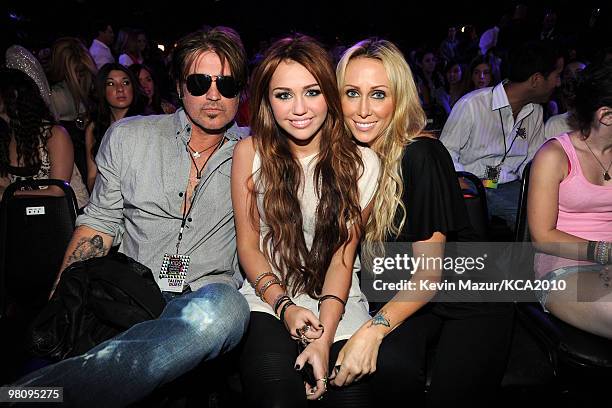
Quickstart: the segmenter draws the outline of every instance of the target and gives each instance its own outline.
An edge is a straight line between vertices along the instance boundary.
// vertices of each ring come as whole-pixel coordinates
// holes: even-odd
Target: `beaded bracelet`
[[[604,264],[607,259],[606,242],[604,241],[597,241],[599,242],[595,242],[592,261],[599,264]],[[606,258],[605,260],[603,259]]]
[[[271,286],[277,284],[281,286],[282,287],[283,286],[281,282],[278,278],[274,278],[264,283],[264,285],[260,288],[258,296],[259,296],[261,300],[265,302],[264,295],[267,289]]]
[[[595,247],[594,254],[595,262],[604,265],[610,262],[610,257],[612,249],[612,242],[598,241]]]

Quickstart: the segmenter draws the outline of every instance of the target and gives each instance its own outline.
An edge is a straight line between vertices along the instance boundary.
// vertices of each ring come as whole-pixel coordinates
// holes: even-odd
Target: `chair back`
[[[473,186],[468,190],[463,190],[463,195],[471,225],[477,234],[480,241],[484,242],[488,241],[488,231],[489,225],[487,201],[485,189],[480,179],[472,173],[463,171],[456,172],[458,178],[462,178],[467,182]]]
[[[68,183],[61,180],[49,179],[40,180],[20,180],[8,186],[3,195],[0,207],[0,315],[3,315],[8,301],[33,311],[45,304],[53,283],[61,266],[65,251],[74,231],[77,212],[77,204],[74,192]],[[64,196],[38,195],[14,195],[18,191],[24,189],[37,189],[41,186],[56,186],[64,190]]]
[[[519,200],[517,208],[517,214],[515,228],[515,242],[530,242],[531,240],[527,217],[527,197],[529,186],[530,172],[532,163],[530,161],[525,167],[523,171],[519,196]]]

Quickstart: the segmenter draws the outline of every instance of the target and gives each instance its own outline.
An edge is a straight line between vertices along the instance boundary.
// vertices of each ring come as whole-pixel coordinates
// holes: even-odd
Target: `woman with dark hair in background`
[[[612,339],[612,212],[612,62],[589,66],[579,73],[574,89],[573,105],[570,111],[569,124],[573,131],[553,137],[540,148],[534,159],[530,178],[528,200],[528,214],[529,228],[534,245],[541,252],[536,254],[534,263],[536,279],[549,281],[551,289],[563,280],[564,290],[542,291],[538,293],[542,306],[560,319],[583,330]]]
[[[231,181],[239,259],[248,279],[241,289],[251,309],[251,318],[241,358],[241,374],[249,406],[274,407],[306,407],[309,400],[323,399],[323,406],[371,407],[369,386],[365,383],[341,389],[328,388],[328,367],[347,338],[368,319],[368,305],[360,290],[356,272],[359,267],[355,260],[363,222],[367,221],[371,201],[378,179],[378,159],[370,149],[356,145],[344,127],[334,70],[328,53],[311,38],[298,35],[277,41],[268,50],[252,77],[250,99],[252,137],[242,141],[235,147]],[[305,349],[298,352],[297,339]],[[312,379],[306,375],[311,366]]]
[[[153,72],[148,66],[140,64],[133,64],[128,68],[138,80],[141,88],[144,94],[148,99],[148,102],[143,113],[146,115],[153,114],[170,114],[176,112],[176,107],[166,100],[162,99],[159,87]]]
[[[417,65],[415,72],[417,88],[420,96],[422,105],[427,117],[427,129],[434,130],[441,130],[451,109],[445,96],[444,79],[438,68],[438,62],[437,57],[434,51],[430,49],[424,49],[417,52],[415,57]]]
[[[468,87],[468,92],[478,89],[480,89],[494,85],[492,79],[493,78],[491,65],[488,58],[484,56],[479,56],[474,58],[470,63],[468,74],[470,75],[470,79]]]
[[[445,96],[447,100],[446,104],[452,109],[454,105],[467,91],[467,86],[468,74],[465,65],[460,63],[455,59],[447,64],[444,70],[444,74],[446,81],[446,92]]]
[[[93,190],[94,185],[97,174],[97,167],[95,161],[95,156],[105,133],[112,124],[125,117],[138,115],[143,112],[145,99],[137,80],[129,69],[121,64],[114,63],[104,65],[100,70],[96,78],[96,93],[98,101],[97,109],[92,114],[92,120],[86,129],[86,144],[88,173],[87,184],[89,191]]]
[[[64,128],[58,125],[40,94],[39,88],[29,76],[19,70],[2,68],[0,72],[0,129],[0,180],[3,187],[20,179],[57,179],[70,182],[77,198],[79,208],[85,207],[89,196],[82,181],[75,171],[73,146],[70,137]],[[27,194],[44,195],[64,195],[63,191],[58,187],[52,186],[38,191],[27,191]]]

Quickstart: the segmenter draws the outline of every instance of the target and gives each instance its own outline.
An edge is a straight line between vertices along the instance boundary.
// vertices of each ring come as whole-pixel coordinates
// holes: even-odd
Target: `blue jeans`
[[[197,366],[202,360],[210,360],[231,349],[239,343],[248,326],[249,308],[243,296],[234,288],[226,284],[214,283],[193,292],[171,299],[158,319],[142,322],[115,337],[100,344],[85,354],[68,359],[31,373],[14,384],[20,386],[64,386],[64,401],[70,405],[88,407],[109,407],[124,406],[142,399],[157,387],[169,382]]]
[[[506,223],[510,229],[514,231],[518,207],[519,195],[522,181],[518,180],[509,183],[499,184],[496,189],[486,188],[487,204],[490,219],[494,216],[502,218]]]

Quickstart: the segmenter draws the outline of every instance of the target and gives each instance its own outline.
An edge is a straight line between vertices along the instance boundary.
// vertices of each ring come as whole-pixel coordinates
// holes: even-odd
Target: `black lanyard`
[[[188,154],[196,169],[196,177],[198,181],[198,186],[194,187],[194,192],[191,199],[191,206],[189,207],[189,211],[187,211],[187,189],[184,193],[183,208],[183,212],[180,230],[179,231],[178,238],[176,246],[176,252],[178,256],[180,244],[183,236],[183,232],[186,225],[187,220],[193,208],[195,201],[196,196],[199,190],[199,181],[201,178],[201,173],[205,168],[209,159],[213,156],[215,152],[219,150],[225,140],[225,136],[223,136],[217,146],[209,156],[199,170],[188,148],[187,150]],[[210,176],[210,175],[205,179],[204,184]],[[188,179],[188,186],[189,184],[189,177]]]
[[[504,154],[502,159],[498,165],[495,167],[499,167],[502,165],[511,149],[515,141],[521,132],[521,127],[524,120],[524,118],[522,119],[521,120],[515,133],[515,135],[511,143],[509,148],[506,150],[506,138],[503,119],[501,113],[501,109],[498,110],[498,111],[500,119],[502,131],[504,147]],[[525,135],[521,135],[522,139]]]

